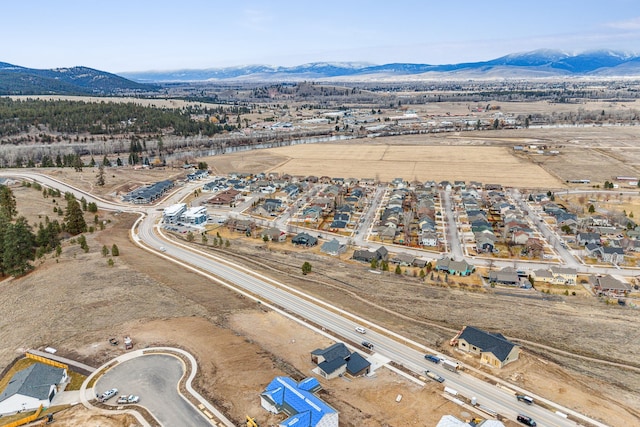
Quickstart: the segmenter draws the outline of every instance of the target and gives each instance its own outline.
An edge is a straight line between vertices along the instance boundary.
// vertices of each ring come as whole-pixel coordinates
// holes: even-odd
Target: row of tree
[[[15,197],[12,191],[8,186],[0,185],[0,275],[5,276],[9,275],[18,276],[23,275],[33,269],[32,262],[35,258],[54,251],[59,254],[61,250],[60,242],[65,233],[69,235],[77,235],[88,231],[81,203],[70,193],[65,195],[67,206],[62,224],[56,220],[50,220],[47,215],[42,223],[37,224],[35,232],[24,216],[19,216]],[[47,190],[42,190],[47,194]]]

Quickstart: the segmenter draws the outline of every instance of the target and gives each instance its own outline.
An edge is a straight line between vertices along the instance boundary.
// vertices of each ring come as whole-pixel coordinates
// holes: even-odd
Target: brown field
[[[580,128],[554,128],[452,133],[359,139],[343,143],[300,145],[211,157],[205,159],[216,173],[242,172],[269,172],[336,177],[378,178],[382,181],[389,181],[398,176],[407,180],[475,180],[485,183],[501,183],[508,186],[549,189],[566,189],[568,179],[590,179],[593,185],[613,180],[617,176],[640,176],[640,149],[636,144],[640,136],[640,127],[584,127]],[[513,145],[544,145],[561,153],[557,157],[514,151]]]

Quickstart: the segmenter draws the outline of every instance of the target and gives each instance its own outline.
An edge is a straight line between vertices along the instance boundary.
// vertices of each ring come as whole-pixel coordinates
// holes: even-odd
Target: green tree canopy
[[[64,230],[73,235],[76,235],[86,231],[87,225],[83,215],[83,211],[81,207],[79,202],[73,198],[68,199],[67,207],[64,219]]]

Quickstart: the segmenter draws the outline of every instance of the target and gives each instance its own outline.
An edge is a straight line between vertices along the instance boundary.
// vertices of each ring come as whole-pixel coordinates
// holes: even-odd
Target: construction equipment
[[[255,418],[253,418],[247,415],[246,417],[247,421],[246,427],[259,427],[258,423],[256,422]]]
[[[132,349],[133,347],[132,339],[128,336],[127,335],[124,339],[125,349],[128,350]]]
[[[463,326],[461,329],[449,342],[450,346],[455,346],[457,345],[459,336],[460,336],[466,327],[467,326]]]

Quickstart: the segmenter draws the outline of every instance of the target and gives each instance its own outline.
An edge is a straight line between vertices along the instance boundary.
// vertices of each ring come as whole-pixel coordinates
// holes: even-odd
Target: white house
[[[58,391],[58,386],[67,380],[67,373],[66,369],[53,367],[42,363],[36,363],[14,374],[4,391],[0,395],[0,414],[10,414],[19,411],[24,411],[35,410],[41,405],[47,408]]]

